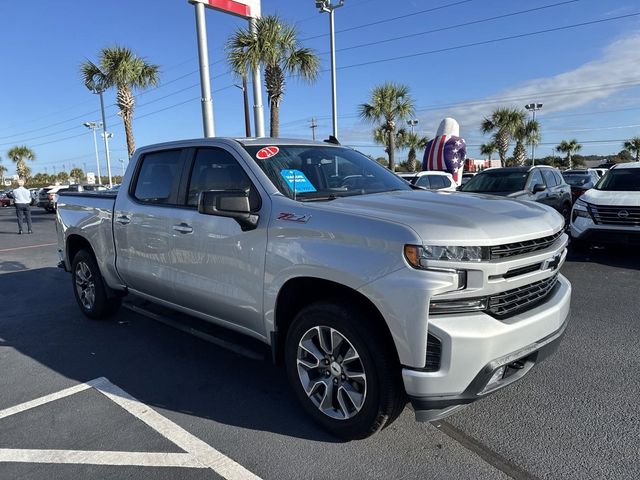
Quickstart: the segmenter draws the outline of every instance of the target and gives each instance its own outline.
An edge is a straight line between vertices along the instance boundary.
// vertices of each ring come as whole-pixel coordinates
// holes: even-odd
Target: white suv
[[[640,243],[640,163],[615,164],[595,186],[580,197],[574,204],[571,219],[571,235],[575,242],[582,243],[606,243],[610,244],[631,243]]]
[[[399,173],[398,175],[405,180],[417,186],[431,190],[456,191],[457,186],[453,179],[452,175],[450,173],[441,171],[420,171],[422,172],[410,173]]]

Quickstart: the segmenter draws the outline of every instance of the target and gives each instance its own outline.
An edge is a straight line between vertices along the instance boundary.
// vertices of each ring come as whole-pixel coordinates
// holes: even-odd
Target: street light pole
[[[407,121],[407,123],[410,127],[411,129],[411,133],[413,136],[414,131],[414,127],[420,122],[416,119],[411,119]]]
[[[98,178],[98,185],[102,185],[101,179],[99,158],[97,142],[96,134],[96,130],[102,126],[102,122],[84,122],[84,126],[92,130],[93,134],[96,162]]]
[[[525,104],[525,109],[532,112],[533,118],[534,123],[536,119],[536,111],[541,110],[544,104],[540,103],[530,103],[526,105]],[[531,158],[532,166],[535,165],[535,142],[531,142]]]
[[[103,94],[104,90],[100,90],[94,93],[99,94],[100,98],[101,109],[102,121],[103,134],[105,149],[105,153],[107,165],[107,169],[109,182],[109,186],[111,189],[113,185],[112,181],[111,168],[109,146],[108,141],[109,135],[107,132],[106,119],[104,105]]]
[[[264,137],[265,135],[264,117],[262,97],[262,90],[260,66],[258,64],[252,71],[252,79],[253,97],[254,103],[253,107],[254,113],[254,124],[256,137]],[[249,27],[252,35],[257,36],[257,21],[255,17],[249,18]]]
[[[333,137],[337,139],[338,137],[337,110],[336,72],[335,47],[335,28],[334,13],[335,9],[344,6],[344,0],[339,0],[338,4],[332,4],[332,0],[316,0],[316,7],[320,9],[320,13],[327,12],[329,13],[330,25],[330,40],[331,62],[331,74],[332,96],[332,113]]]

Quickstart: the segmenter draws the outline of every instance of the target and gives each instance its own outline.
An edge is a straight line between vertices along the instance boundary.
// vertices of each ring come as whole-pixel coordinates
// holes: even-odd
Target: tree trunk
[[[388,129],[389,141],[388,140],[389,146],[389,164],[388,168],[393,172],[395,172],[395,124],[393,127]]]
[[[411,172],[415,172],[416,170],[417,157],[415,148],[411,147],[409,151],[408,156],[407,166],[409,171]]]
[[[270,100],[270,137],[275,138],[279,138],[279,107],[278,102],[274,101],[275,100]]]
[[[120,110],[119,114],[122,118],[124,123],[128,154],[129,158],[131,158],[135,150],[135,143],[132,128],[132,120],[135,102],[134,97],[130,89],[126,86],[118,87],[117,98],[117,103]]]
[[[514,149],[514,161],[516,165],[524,165],[524,164],[526,160],[526,150],[524,144],[520,141],[518,141]]]
[[[509,147],[509,138],[508,133],[503,131],[499,131],[496,135],[496,146],[498,151],[502,166],[505,166]]]

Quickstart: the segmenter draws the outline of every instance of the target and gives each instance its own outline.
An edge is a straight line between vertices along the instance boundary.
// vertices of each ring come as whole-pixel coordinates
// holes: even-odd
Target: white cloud
[[[484,98],[459,103],[461,104],[419,110],[417,116],[420,121],[420,131],[433,136],[442,118],[449,116],[455,118],[461,124],[461,135],[469,141],[480,140],[479,126],[483,118],[488,115],[493,108],[500,106],[522,106],[530,101],[543,102],[545,115],[554,112],[566,111],[594,103],[605,104],[605,100],[622,91],[640,85],[640,34],[635,34],[612,42],[603,51],[601,56],[574,69],[551,77],[533,79]],[[357,142],[366,139],[371,141],[370,126],[361,124],[349,129],[345,129],[342,136],[347,142]]]

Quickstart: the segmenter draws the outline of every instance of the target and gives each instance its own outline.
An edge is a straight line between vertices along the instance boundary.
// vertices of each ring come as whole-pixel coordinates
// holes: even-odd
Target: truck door
[[[263,202],[254,183],[231,151],[216,147],[198,148],[194,154],[191,169],[184,190],[184,207],[179,212],[178,222],[188,229],[175,237],[176,265],[175,291],[181,305],[212,317],[221,324],[232,324],[264,335],[262,308],[269,201]],[[234,190],[238,189],[249,190],[251,207],[261,218],[256,229],[243,231],[235,219],[198,213],[197,208],[200,192],[210,190]]]
[[[175,302],[173,286],[175,277],[175,268],[174,235],[178,233],[176,229],[176,215],[178,191],[186,156],[182,149],[168,149],[143,154],[138,162],[128,191],[120,191],[117,198],[113,220],[116,251],[116,266],[120,275],[130,289],[159,299]]]

